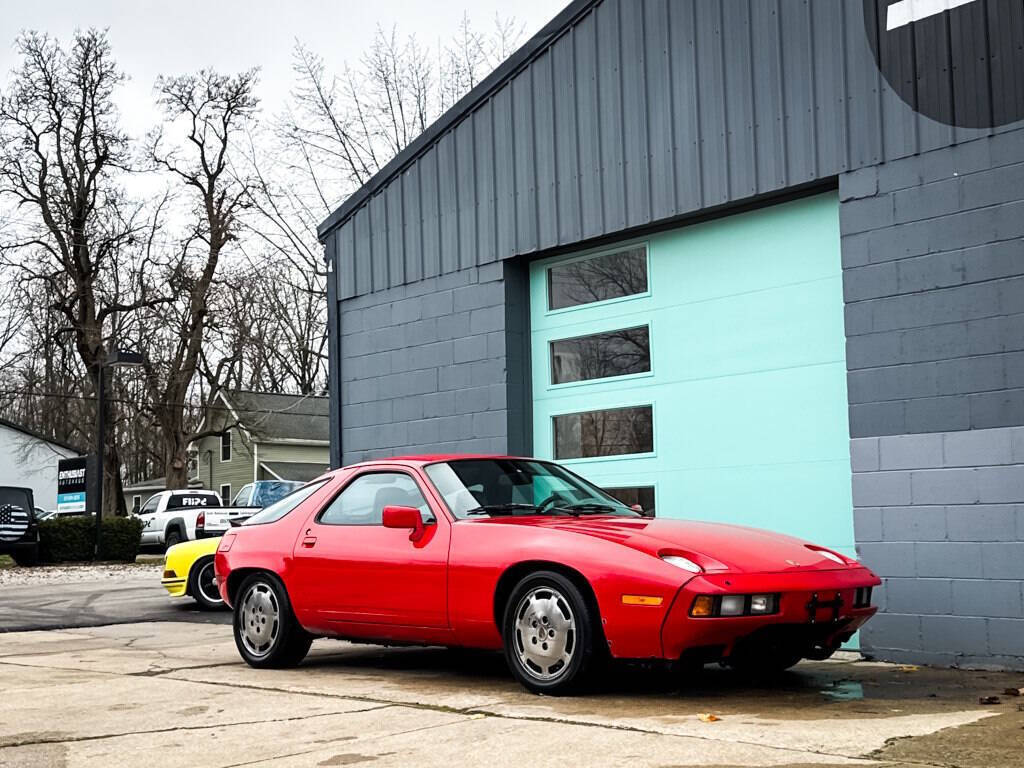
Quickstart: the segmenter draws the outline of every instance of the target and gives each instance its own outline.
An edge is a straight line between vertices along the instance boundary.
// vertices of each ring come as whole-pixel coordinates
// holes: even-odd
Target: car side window
[[[252,490],[252,484],[246,484],[237,494],[232,502],[232,506],[249,506],[250,497]]]
[[[387,506],[405,506],[418,508],[425,521],[434,519],[425,498],[413,478],[406,474],[397,472],[379,472],[360,475],[350,482],[345,488],[321,513],[318,522],[327,525],[381,525],[383,508]]]
[[[154,495],[149,498],[138,514],[151,514],[155,512],[159,503],[159,495]]]

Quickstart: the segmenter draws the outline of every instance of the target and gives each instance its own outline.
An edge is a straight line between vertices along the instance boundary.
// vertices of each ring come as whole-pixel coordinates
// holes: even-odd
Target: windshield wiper
[[[604,512],[613,512],[617,509],[614,506],[605,504],[588,502],[586,503],[573,504],[566,507],[557,507],[555,508],[572,514],[596,514]]]
[[[485,515],[505,513],[511,513],[517,510],[526,510],[537,511],[536,505],[525,503],[503,503],[501,504],[490,504],[484,505],[471,509],[464,513],[466,516],[479,515]]]

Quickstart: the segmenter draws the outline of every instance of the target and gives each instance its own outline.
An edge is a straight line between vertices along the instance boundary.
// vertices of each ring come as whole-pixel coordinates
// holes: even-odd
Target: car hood
[[[787,535],[738,525],[685,520],[602,517],[530,517],[493,518],[476,521],[482,523],[523,525],[555,530],[570,535],[594,537],[656,555],[663,552],[681,554],[699,563],[706,571],[779,572],[798,570],[833,570],[847,568],[821,555],[812,543]]]

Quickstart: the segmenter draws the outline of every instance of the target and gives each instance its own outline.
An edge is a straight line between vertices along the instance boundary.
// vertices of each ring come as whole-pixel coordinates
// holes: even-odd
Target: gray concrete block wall
[[[985,429],[1024,425],[1024,130],[1015,130],[840,175],[840,219],[844,272],[851,437]]]
[[[468,269],[340,302],[341,455],[343,464],[390,455],[431,452],[505,453],[508,449],[509,416],[506,362],[506,267],[499,263]]]
[[[1024,426],[851,439],[851,457],[855,529],[859,557],[884,580],[876,598],[881,611],[861,632],[862,647],[867,654],[887,660],[970,666],[1001,666],[1024,669]]]

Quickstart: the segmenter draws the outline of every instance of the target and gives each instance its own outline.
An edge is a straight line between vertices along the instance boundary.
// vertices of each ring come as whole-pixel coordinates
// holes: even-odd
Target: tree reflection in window
[[[548,268],[548,289],[549,309],[554,310],[644,293],[648,290],[646,246],[638,246],[633,248],[579,260]]]
[[[554,416],[555,459],[585,458],[648,453],[653,451],[652,405],[590,411]]]
[[[555,341],[551,342],[551,384],[558,384],[591,380],[646,372],[650,371],[650,353],[649,330],[647,325]]]

